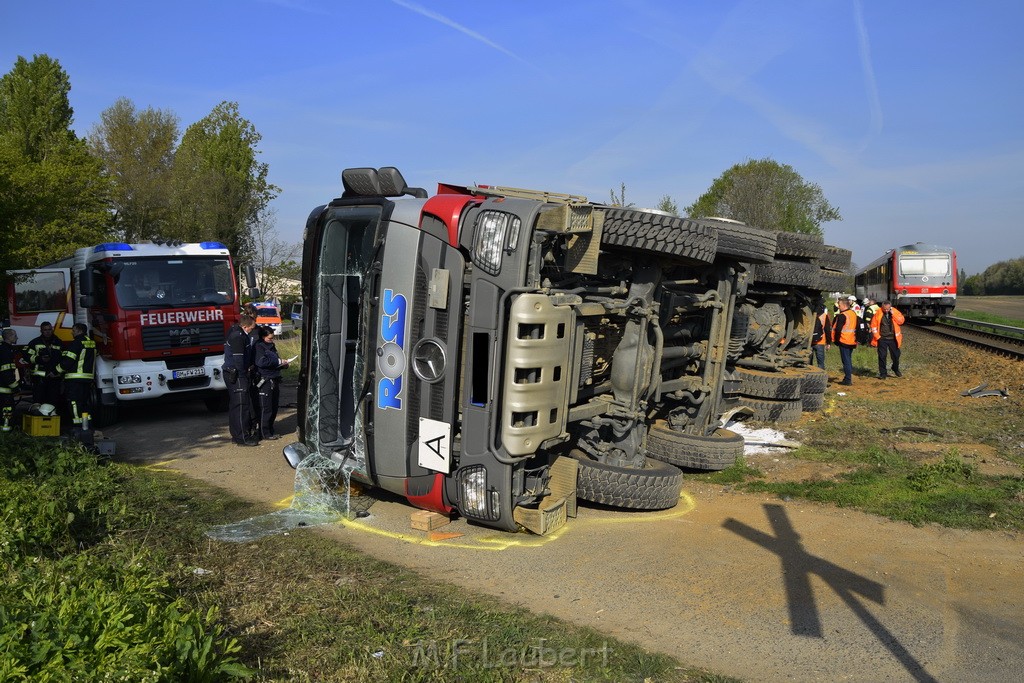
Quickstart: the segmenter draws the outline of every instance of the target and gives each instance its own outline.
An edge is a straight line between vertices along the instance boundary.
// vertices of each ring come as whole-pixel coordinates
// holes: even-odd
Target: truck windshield
[[[233,274],[229,258],[175,256],[171,257],[148,257],[118,261],[123,267],[115,280],[115,291],[118,302],[124,308],[170,307],[232,304],[235,299]]]
[[[322,222],[322,238],[315,262],[312,311],[306,323],[310,331],[312,347],[308,431],[313,445],[323,452],[337,449],[346,451],[354,468],[363,469],[365,456],[360,419],[360,397],[366,393],[366,331],[374,305],[372,294],[366,291],[373,272],[382,206],[351,206],[331,208]]]

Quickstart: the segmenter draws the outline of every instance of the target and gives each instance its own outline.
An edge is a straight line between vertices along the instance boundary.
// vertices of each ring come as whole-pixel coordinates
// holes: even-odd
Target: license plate
[[[198,368],[190,368],[173,371],[172,377],[176,379],[201,376],[205,376],[206,374],[205,368],[200,367]]]

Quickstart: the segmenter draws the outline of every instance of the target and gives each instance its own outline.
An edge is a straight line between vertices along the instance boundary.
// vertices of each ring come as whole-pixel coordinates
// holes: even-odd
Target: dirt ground
[[[926,680],[1017,681],[1024,664],[1024,535],[1007,532],[970,532],[931,526],[918,528],[845,509],[735,492],[726,487],[690,480],[676,509],[658,513],[630,513],[582,505],[579,516],[551,537],[501,533],[456,520],[441,529],[455,537],[439,541],[409,527],[410,506],[389,496],[376,496],[367,516],[320,529],[361,550],[446,582],[585,625],[720,673],[761,681]],[[281,446],[295,438],[295,387],[286,390],[279,430],[284,439],[248,449],[231,445],[224,418],[192,403],[133,410],[106,434],[116,441],[118,459],[183,473],[268,505],[288,506],[295,476],[281,456]],[[838,387],[839,369],[833,366],[824,412],[802,419],[877,419],[885,429],[884,416],[850,416],[848,397],[911,398],[948,409],[953,418],[966,400],[1008,401],[1007,408],[1024,417],[1024,364],[945,343],[935,345],[934,364],[904,367],[905,379],[880,381],[867,374],[856,376],[853,387]],[[775,480],[835,476],[841,468],[794,460],[782,452],[751,456],[750,462]],[[956,443],[960,453],[992,471],[1020,474],[1020,467],[985,445]],[[891,436],[896,447],[923,459],[938,456],[953,443],[915,444],[897,429]],[[1010,388],[1010,398],[968,399],[959,392],[984,381]],[[1024,424],[1016,424],[1011,435],[1024,450]],[[908,343],[926,344],[923,334],[908,330]],[[803,422],[786,432],[799,440]]]

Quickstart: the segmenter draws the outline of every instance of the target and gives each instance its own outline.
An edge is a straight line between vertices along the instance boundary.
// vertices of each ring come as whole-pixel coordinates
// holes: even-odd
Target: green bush
[[[215,681],[248,676],[250,672],[238,662],[239,644],[223,632],[216,608],[197,612],[180,597],[147,551],[129,547],[129,532],[147,524],[148,513],[134,511],[122,489],[129,471],[119,466],[101,466],[93,455],[78,446],[18,436],[6,436],[0,458],[0,680],[62,681],[95,679],[133,681]]]

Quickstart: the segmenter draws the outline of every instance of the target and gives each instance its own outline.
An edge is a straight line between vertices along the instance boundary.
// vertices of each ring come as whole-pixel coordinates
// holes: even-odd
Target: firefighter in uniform
[[[852,354],[857,345],[856,336],[856,331],[860,321],[856,313],[851,309],[849,300],[841,298],[838,302],[839,311],[832,326],[833,338],[833,343],[839,347],[844,374],[844,378],[839,384],[848,386],[852,384]]]
[[[250,392],[250,370],[253,365],[253,348],[250,342],[250,334],[255,327],[255,319],[247,314],[242,314],[238,322],[230,328],[225,343],[225,352],[223,370],[229,395],[229,405],[228,414],[230,434],[234,443],[243,446],[257,446],[258,442],[255,435],[249,435],[253,420],[252,416]]]
[[[72,328],[73,338],[63,351],[60,367],[64,382],[64,392],[73,425],[80,428],[83,424],[83,415],[91,414],[94,392],[94,386],[96,351],[95,342],[87,337],[88,329],[84,323],[76,323]]]
[[[18,376],[16,366],[16,351],[17,335],[14,329],[5,329],[2,333],[2,341],[0,341],[0,431],[7,432],[11,431],[11,425],[14,403],[14,395],[18,387]]]
[[[60,407],[61,401],[61,379],[59,370],[64,348],[62,341],[54,335],[52,323],[44,322],[40,326],[40,335],[33,339],[27,346],[27,353],[32,379],[33,402],[39,404],[45,403]]]
[[[281,373],[282,369],[288,366],[288,361],[280,358],[274,343],[274,330],[268,327],[259,328],[260,339],[255,346],[255,364],[259,378],[256,384],[260,402],[260,410],[259,419],[261,438],[267,440],[275,440],[279,438],[274,431],[274,425],[278,410]]]

